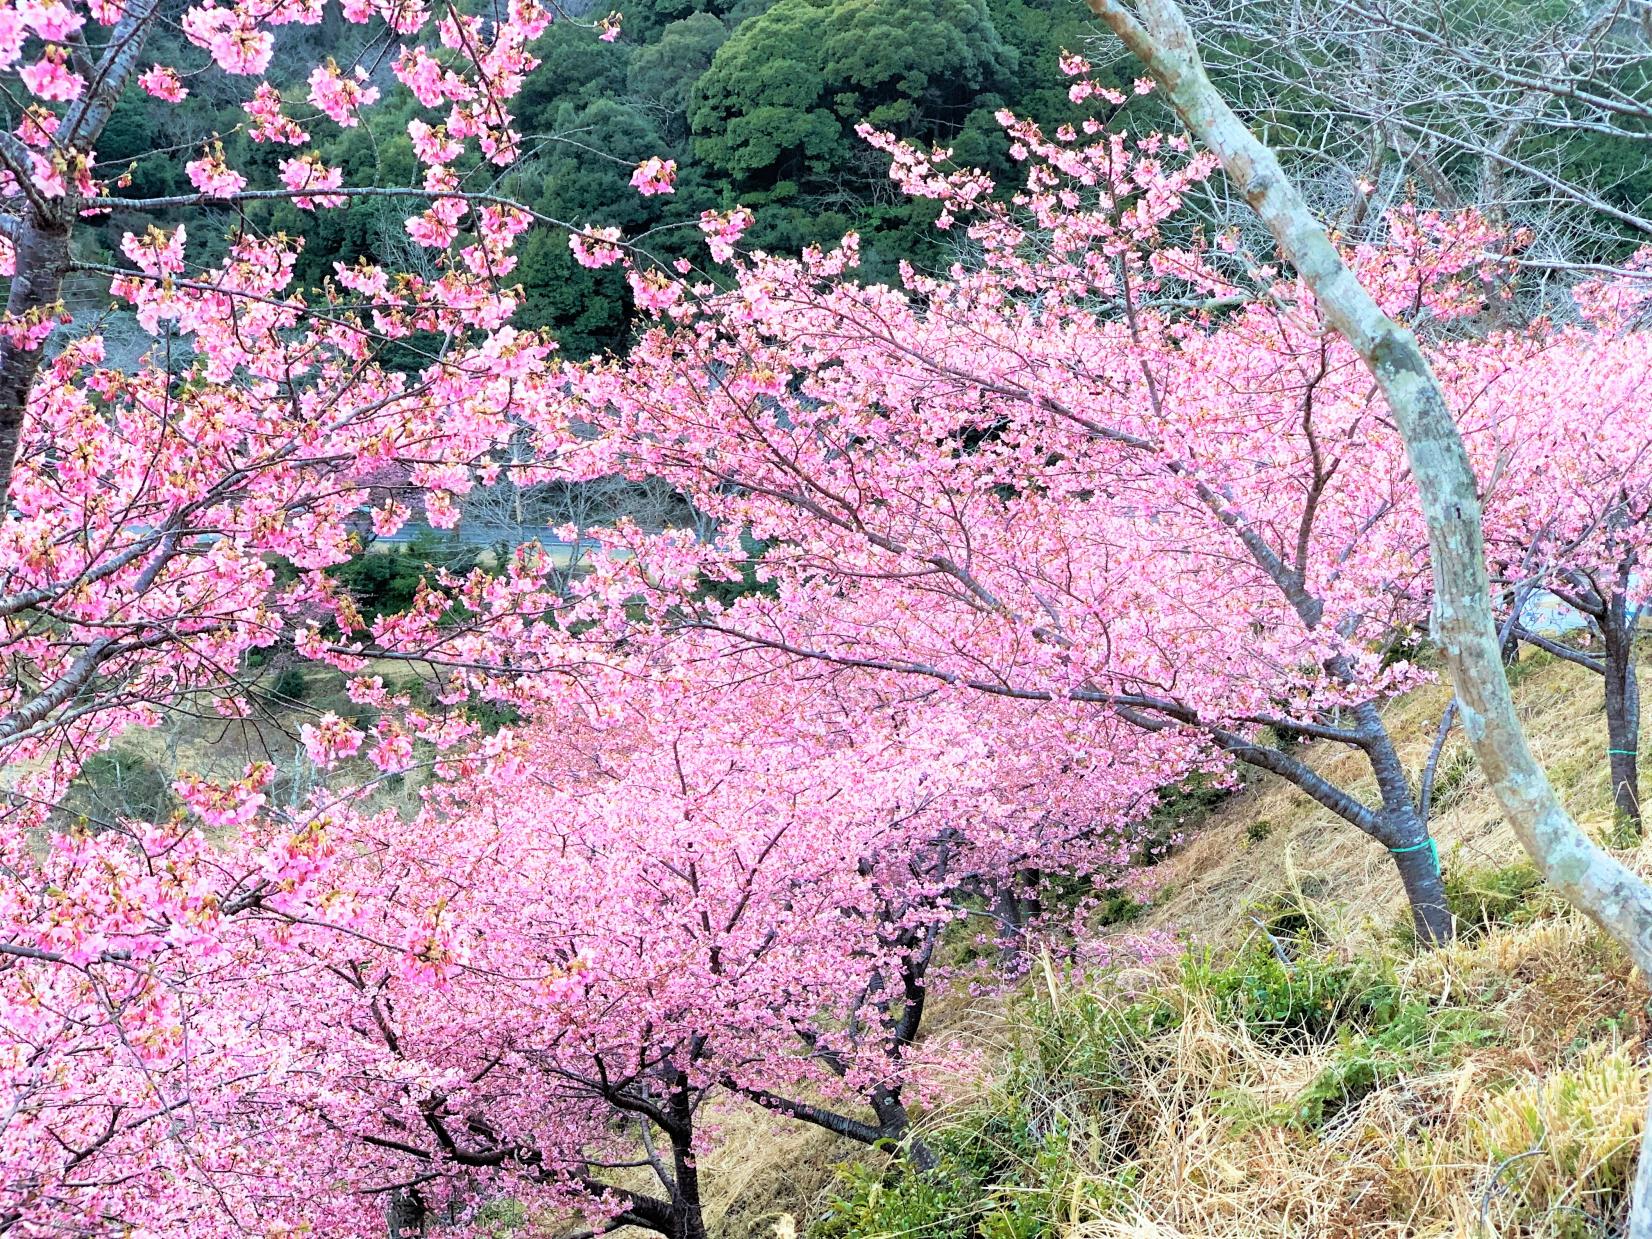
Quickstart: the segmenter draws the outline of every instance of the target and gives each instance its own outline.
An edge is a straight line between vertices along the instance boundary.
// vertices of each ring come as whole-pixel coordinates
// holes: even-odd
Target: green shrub
[[[1092,928],[1125,924],[1135,921],[1147,910],[1147,904],[1138,901],[1127,893],[1115,889],[1099,892],[1095,913],[1091,920]]]
[[[1324,889],[1322,881],[1312,876],[1299,877],[1296,885],[1267,895],[1253,901],[1247,909],[1251,920],[1275,940],[1284,940],[1294,944],[1296,949],[1326,941],[1328,928],[1317,897]]]
[[[517,1236],[529,1234],[535,1229],[532,1224],[533,1220],[521,1202],[508,1198],[501,1198],[485,1203],[473,1217],[471,1225],[477,1233],[491,1239],[513,1239]]]
[[[1181,1025],[1182,1011],[1166,993],[1151,993],[1124,1004],[1104,995],[1081,991],[1067,995],[1058,1005],[1041,995],[1020,1009],[1025,1023],[1033,1035],[1017,1049],[1016,1066],[1044,1081],[1060,1081],[1083,1094],[1093,1095],[1130,1088],[1130,1064],[1140,1047]]]
[[[1527,680],[1541,670],[1557,661],[1556,656],[1545,651],[1537,650],[1526,650],[1517,661],[1505,664],[1505,675],[1509,686],[1515,687]]]
[[[384,615],[404,613],[412,606],[422,580],[434,576],[434,568],[438,566],[459,575],[470,572],[480,561],[480,548],[462,546],[453,537],[422,529],[404,545],[370,549],[328,571],[349,593],[369,624]]]
[[[1379,1088],[1406,1076],[1455,1065],[1469,1050],[1492,1042],[1498,1033],[1492,1021],[1480,1012],[1457,1008],[1436,1009],[1421,1001],[1405,1001],[1375,1028],[1358,1034],[1343,1030],[1332,1064],[1323,1070],[1292,1103],[1284,1118],[1292,1126],[1316,1128]]]
[[[284,668],[275,675],[269,685],[268,693],[277,707],[303,703],[309,695],[310,683],[303,670],[296,666],[289,666]]]
[[[478,726],[485,735],[495,735],[502,727],[517,725],[522,719],[521,710],[513,704],[474,699],[461,706],[462,712],[467,719]]]
[[[63,800],[62,809],[71,818],[84,817],[93,828],[104,828],[124,817],[156,822],[169,818],[179,806],[171,788],[172,779],[158,762],[124,748],[94,754],[86,760]]]
[[[1018,1098],[998,1097],[992,1109],[976,1111],[928,1140],[940,1163],[933,1171],[921,1172],[899,1159],[882,1168],[854,1164],[840,1169],[838,1187],[826,1203],[825,1216],[810,1229],[815,1239],[869,1239],[873,1236],[900,1236],[904,1239],[1032,1239],[1055,1234],[1053,1196],[1068,1164],[1066,1131],[1058,1120],[1041,1131]]]
[[[1132,1069],[1146,1048],[1181,1024],[1181,1009],[1169,989],[1121,1002],[1117,996],[1053,984],[1036,986],[1014,1005],[1022,1032],[987,1095],[925,1139],[940,1165],[924,1174],[897,1160],[885,1166],[843,1166],[824,1218],[813,1227],[811,1239],[870,1239],[874,1236],[908,1239],[1038,1239],[1065,1234],[1076,1209],[1089,1214],[1105,1213],[1133,1185],[1138,1169],[1124,1160],[1105,1173],[1074,1155],[1078,1147],[1123,1146],[1101,1135],[1113,1127],[1132,1089]]]
[[[1431,800],[1431,813],[1452,804],[1465,794],[1478,770],[1478,762],[1474,750],[1463,744],[1448,751],[1436,769]]]
[[[1363,1026],[1392,1019],[1398,1003],[1398,988],[1391,974],[1376,965],[1340,959],[1332,955],[1305,953],[1288,962],[1276,956],[1271,943],[1252,943],[1226,964],[1218,964],[1210,951],[1183,956],[1180,981],[1188,991],[1205,996],[1220,1018],[1232,1025],[1245,1027],[1256,1040],[1270,1044],[1325,1039],[1343,1024]]]
[[[1246,836],[1249,841],[1256,843],[1263,841],[1271,836],[1274,826],[1269,820],[1264,818],[1255,820],[1249,823],[1246,828]]]
[[[1506,866],[1447,870],[1444,880],[1447,903],[1456,920],[1459,934],[1469,936],[1480,934],[1495,925],[1527,923],[1537,916],[1542,906],[1542,878],[1529,862],[1519,862]]]
[[[1603,845],[1614,850],[1626,850],[1638,847],[1644,832],[1642,824],[1622,810],[1615,806],[1612,822],[1606,824],[1599,830],[1598,835]]]

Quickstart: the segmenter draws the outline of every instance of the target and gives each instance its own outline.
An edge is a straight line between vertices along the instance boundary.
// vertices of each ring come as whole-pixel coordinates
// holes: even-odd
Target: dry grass
[[[1279,1114],[1345,1052],[1340,1041],[1280,1049],[1263,1044],[1191,994],[1176,1034],[1126,1051],[1132,1090],[1111,1120],[1131,1135],[1129,1159],[1075,1160],[1067,1190],[1076,1198],[1093,1197],[1096,1182],[1108,1185],[1106,1210],[1079,1214],[1063,1231],[1087,1239],[1225,1239],[1444,1236],[1478,1239],[1525,1236],[1565,1239],[1614,1233],[1649,1087],[1638,1044],[1611,1022],[1627,1005],[1626,977],[1591,929],[1569,915],[1400,964],[1402,991],[1437,1004],[1451,999],[1499,1018],[1498,1040],[1433,1065],[1425,1060],[1312,1130],[1280,1121]],[[1559,1047],[1546,1009],[1522,1001],[1522,974],[1593,980],[1558,1018],[1578,1035]]]
[[[1190,844],[1162,865],[1166,885],[1145,923],[1189,935],[1194,941],[1223,942],[1247,928],[1245,905],[1255,893],[1276,891],[1294,875],[1311,877],[1314,896],[1341,922],[1333,927],[1339,937],[1355,940],[1375,922],[1387,927],[1405,907],[1388,857],[1354,829],[1282,781],[1263,775],[1216,813]],[[1515,694],[1535,753],[1550,774],[1567,807],[1584,827],[1600,836],[1612,823],[1609,774],[1602,756],[1607,743],[1600,680],[1585,670],[1545,657],[1527,662]],[[1447,862],[1462,867],[1504,865],[1522,856],[1459,731],[1452,736],[1441,763],[1442,786],[1432,827]],[[1421,766],[1450,692],[1436,684],[1392,704],[1386,717],[1402,756],[1413,770]],[[1375,785],[1358,754],[1321,744],[1312,764],[1362,796],[1375,800]],[[1252,840],[1244,828],[1261,820],[1272,827],[1264,839]],[[1652,868],[1652,850],[1624,858]],[[1444,771],[1459,770],[1456,787],[1445,787]]]
[[[1497,1021],[1497,1040],[1435,1070],[1408,1072],[1312,1133],[1257,1117],[1300,1091],[1332,1062],[1336,1044],[1280,1053],[1198,1010],[1188,1012],[1170,1053],[1132,1065],[1131,1128],[1146,1137],[1130,1158],[1136,1181],[1123,1201],[1060,1229],[1089,1239],[1259,1239],[1263,1236],[1454,1236],[1469,1237],[1607,1235],[1623,1210],[1623,1195],[1648,1091],[1646,985],[1592,925],[1551,901],[1542,919],[1396,962],[1402,990],[1437,1007],[1461,1004]],[[1394,950],[1390,932],[1405,910],[1382,850],[1280,783],[1236,796],[1167,867],[1168,887],[1148,921],[1201,942],[1230,946],[1254,931],[1246,908],[1261,895],[1285,888],[1308,889],[1333,941],[1365,955]],[[1534,747],[1575,816],[1598,834],[1611,824],[1598,679],[1558,661],[1529,669],[1516,690]],[[1521,854],[1472,762],[1448,753],[1443,768],[1458,769],[1435,829],[1449,863],[1460,868],[1509,864]],[[1420,761],[1447,695],[1435,687],[1395,704],[1388,719],[1408,758]],[[1082,1195],[1090,1178],[1121,1179],[1116,1164],[1079,1169],[1069,1190]],[[1352,776],[1357,757],[1328,754],[1322,767]],[[1272,825],[1265,839],[1253,839],[1244,828],[1262,818]],[[1623,857],[1644,871],[1652,857],[1644,846]]]

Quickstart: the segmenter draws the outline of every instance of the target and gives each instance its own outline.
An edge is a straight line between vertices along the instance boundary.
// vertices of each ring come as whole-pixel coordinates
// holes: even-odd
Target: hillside
[[[1648,1079],[1648,988],[1605,937],[1538,887],[1459,739],[1443,759],[1436,829],[1463,936],[1450,948],[1421,953],[1407,940],[1398,889],[1381,850],[1285,786],[1250,785],[1198,824],[1192,841],[1161,865],[1163,886],[1141,918],[1113,932],[1169,931],[1187,946],[1181,956],[1144,968],[1076,975],[1044,962],[1006,999],[955,1000],[931,1023],[931,1041],[964,1043],[982,1062],[923,1123],[946,1163],[935,1180],[908,1175],[874,1155],[845,1164],[845,1146],[828,1136],[742,1113],[726,1116],[706,1167],[712,1232],[739,1236],[809,1230],[828,1236],[1082,1236],[1086,1239],[1244,1239],[1261,1236],[1588,1236],[1620,1234]],[[1565,663],[1530,655],[1512,672],[1533,744],[1579,820],[1598,830],[1610,824],[1598,680]],[[1389,718],[1409,746],[1428,745],[1446,690],[1434,685],[1392,705]],[[1652,870],[1648,847],[1620,854]]]

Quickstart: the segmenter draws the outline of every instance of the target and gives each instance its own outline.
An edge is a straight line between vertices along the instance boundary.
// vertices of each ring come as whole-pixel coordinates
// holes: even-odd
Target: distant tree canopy
[[[696,223],[702,211],[746,205],[759,211],[747,243],[784,251],[860,231],[869,277],[892,278],[899,258],[933,266],[944,260],[929,204],[903,198],[886,178],[887,163],[853,133],[863,118],[908,137],[953,145],[960,159],[1009,171],[995,111],[1006,106],[1050,124],[1075,115],[1054,60],[1061,47],[1080,48],[1093,29],[1084,9],[1063,0],[644,0],[625,4],[621,39],[603,44],[573,24],[554,24],[534,49],[543,61],[515,100],[516,124],[530,153],[492,187],[554,217],[578,224],[618,225],[661,262],[704,253]],[[98,152],[112,166],[130,159],[133,192],[151,196],[193,192],[181,169],[198,142],[219,134],[231,163],[260,169],[293,152],[248,140],[241,98],[201,89],[179,105],[162,105],[134,89],[119,103]],[[516,273],[524,290],[523,325],[554,327],[566,355],[623,347],[631,326],[630,294],[620,273],[582,268],[550,233],[523,239]],[[333,263],[407,253],[400,215],[376,201],[358,201],[343,211],[309,212],[285,202],[244,207],[254,226],[305,237],[298,278],[316,286],[333,277]],[[317,130],[319,157],[344,169],[346,183],[419,184],[403,110],[383,106],[365,113],[358,128]],[[331,16],[302,36],[310,53],[372,66],[376,57],[350,43],[359,33]],[[634,164],[654,154],[677,161],[674,194],[642,198],[628,183]],[[148,224],[115,212],[95,240],[107,256],[124,230]],[[153,155],[158,127],[185,152],[176,158]],[[292,59],[293,97],[304,95],[297,54]],[[164,63],[172,50],[158,37],[155,50]],[[269,73],[280,82],[284,67],[279,58]]]
[[[853,132],[861,120],[906,136],[949,142],[968,128],[992,124],[991,115],[1014,88],[1021,57],[1002,37],[985,0],[782,0],[735,31],[694,86],[688,114],[695,155],[759,213],[753,243],[774,248],[832,241],[850,226],[870,231],[874,261],[921,254],[928,204],[900,201],[890,190],[882,161]]]
[[[741,27],[722,47],[694,88],[690,117],[698,156],[736,181],[766,189],[779,177],[813,181],[826,172],[860,120],[903,134],[955,132],[978,105],[979,96],[1010,81],[1018,56],[1003,42],[982,0],[780,0],[768,11]]]
[[[542,63],[513,103],[529,153],[490,187],[570,224],[620,227],[661,263],[705,254],[696,223],[702,211],[744,205],[757,211],[746,244],[779,252],[834,242],[851,228],[862,235],[863,279],[892,280],[902,259],[933,270],[954,258],[949,237],[933,230],[934,203],[901,195],[887,177],[887,161],[858,138],[853,129],[862,119],[910,139],[947,145],[958,163],[984,167],[1004,184],[1020,180],[994,113],[1005,108],[1050,127],[1080,118],[1056,61],[1062,50],[1085,50],[1096,30],[1085,7],[1071,0],[643,0],[625,4],[623,36],[605,44],[571,23],[554,24],[535,46]],[[220,134],[231,164],[268,171],[292,150],[249,141],[240,94],[204,84],[179,105],[163,105],[133,88],[119,103],[98,148],[100,163],[129,166],[134,194],[191,193],[181,167],[200,141]],[[1289,83],[1259,100],[1229,82],[1235,97],[1268,132],[1297,145],[1365,159],[1365,145],[1310,132],[1342,115],[1322,96],[1339,83],[1358,83],[1356,58],[1336,41],[1290,50],[1285,26],[1261,20],[1207,26],[1230,58],[1269,58]],[[621,273],[580,267],[555,233],[535,233],[518,247],[523,325],[552,327],[569,357],[624,347],[633,323],[630,294]],[[338,211],[308,212],[286,202],[243,207],[255,227],[306,238],[297,276],[315,286],[361,256],[409,260],[400,213],[366,199]],[[421,175],[406,132],[407,108],[376,107],[354,129],[318,128],[317,154],[353,183],[416,186]],[[1638,211],[1649,176],[1643,150],[1616,136],[1568,134],[1564,153],[1610,201]],[[306,55],[284,51],[270,68],[273,81],[291,77],[293,98],[303,97],[302,65],[329,54],[341,64],[378,63],[355,29],[331,15],[299,38]],[[643,198],[628,183],[635,163],[656,154],[678,164],[675,192]],[[152,222],[115,211],[93,241],[108,257],[123,231]],[[1096,74],[1120,87],[1136,70],[1122,61]],[[1448,176],[1468,157],[1446,149],[1439,159]],[[1535,0],[1512,0],[1508,12],[1541,15]],[[166,37],[156,36],[156,59],[178,60]],[[1344,193],[1349,177],[1338,172],[1333,189]],[[171,142],[173,154],[148,154]]]

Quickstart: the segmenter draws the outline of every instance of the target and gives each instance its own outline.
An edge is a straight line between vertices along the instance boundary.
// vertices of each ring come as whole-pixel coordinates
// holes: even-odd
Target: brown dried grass
[[[1103,1213],[1080,1217],[1065,1233],[1088,1239],[1398,1239],[1402,1236],[1569,1239],[1610,1232],[1596,1227],[1622,1215],[1623,1185],[1642,1122],[1649,1077],[1636,1046],[1609,1035],[1558,1051],[1543,1009],[1512,1001],[1501,1010],[1507,1022],[1500,1043],[1471,1051],[1448,1068],[1421,1070],[1377,1089],[1314,1132],[1268,1120],[1267,1113],[1301,1092],[1335,1058],[1335,1044],[1284,1051],[1262,1045],[1206,1010],[1189,1009],[1171,1054],[1145,1054],[1129,1066],[1134,1089],[1128,1104],[1130,1129],[1149,1138],[1134,1150],[1130,1175],[1117,1164],[1075,1165],[1072,1192],[1084,1196],[1091,1181],[1135,1183]],[[1460,993],[1463,1005],[1497,1007],[1469,1000],[1513,969],[1535,968],[1544,973],[1585,970],[1602,949],[1595,930],[1570,915],[1407,961],[1399,974],[1404,988],[1418,994]],[[1624,1007],[1626,992],[1620,976],[1614,994],[1599,986],[1589,1018],[1566,1019],[1569,1026],[1595,1030]]]

